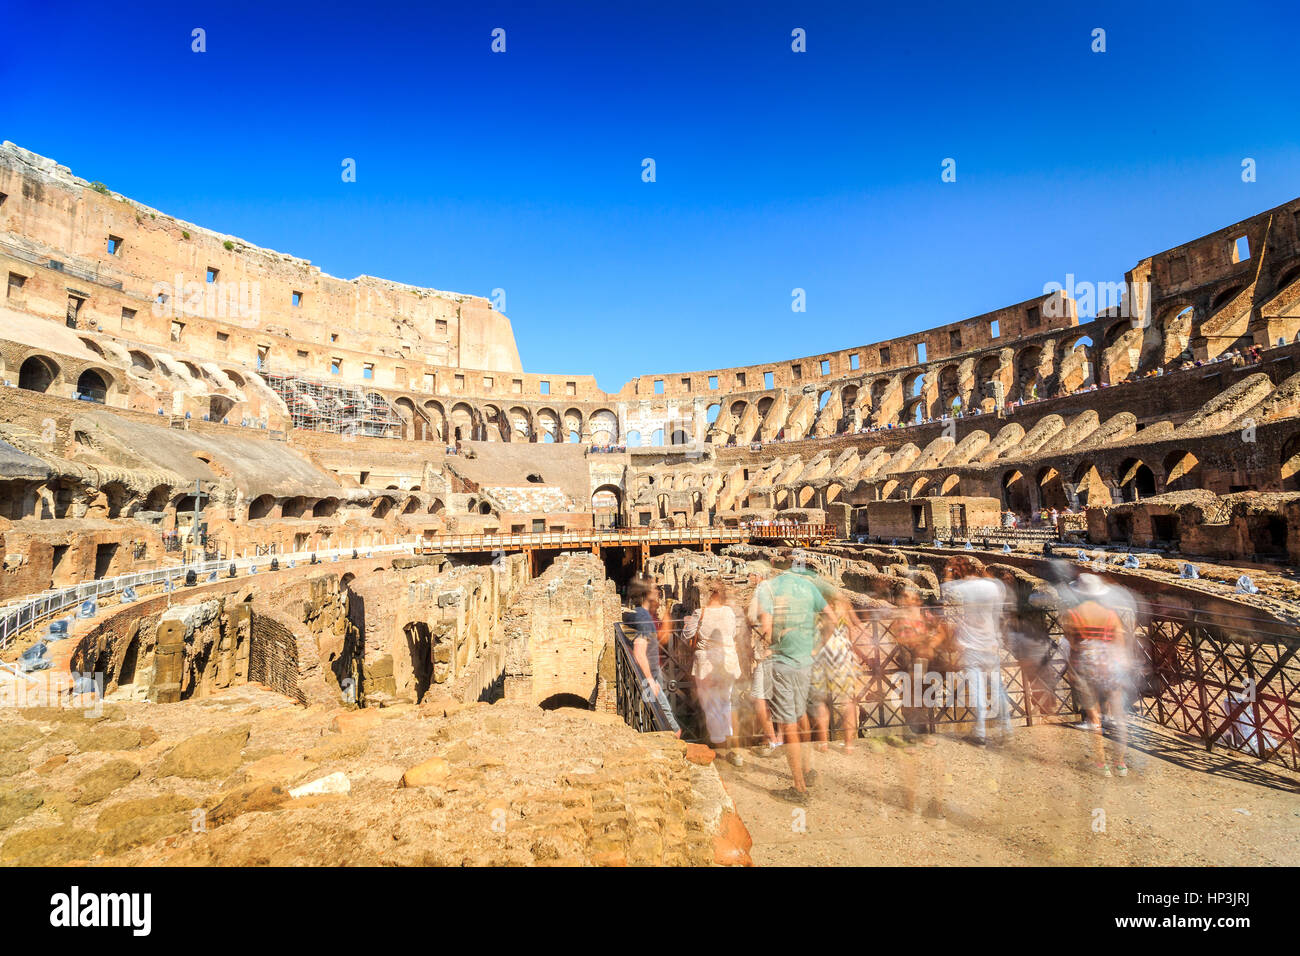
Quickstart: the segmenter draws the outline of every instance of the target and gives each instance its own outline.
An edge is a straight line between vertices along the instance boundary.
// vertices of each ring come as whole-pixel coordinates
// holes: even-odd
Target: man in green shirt
[[[807,801],[805,774],[800,752],[801,733],[808,729],[807,711],[813,651],[816,644],[819,615],[830,615],[829,607],[816,576],[796,557],[793,567],[768,582],[757,592],[760,628],[769,639],[772,651],[770,716],[782,733],[793,779],[793,787],[781,794],[792,802],[803,803]]]

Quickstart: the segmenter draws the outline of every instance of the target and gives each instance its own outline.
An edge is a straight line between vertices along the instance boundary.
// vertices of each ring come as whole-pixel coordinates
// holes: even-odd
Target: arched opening
[[[610,409],[601,409],[591,416],[591,434],[592,442],[597,445],[613,445],[618,443],[619,437],[618,417]]]
[[[1041,506],[1044,511],[1053,508],[1064,510],[1069,507],[1069,499],[1061,476],[1055,468],[1047,467],[1040,470],[1038,474],[1038,480]]]
[[[1032,505],[1028,483],[1022,473],[1016,469],[1004,474],[1001,480],[1001,493],[1003,507],[1018,514],[1027,515],[1032,511]]]
[[[104,375],[94,369],[87,369],[80,374],[77,383],[77,397],[82,400],[104,405],[107,395],[108,383]]]
[[[408,440],[422,440],[426,437],[424,433],[423,421],[411,399],[404,396],[393,401],[393,408],[401,419],[403,423],[404,437]]]
[[[1300,279],[1300,263],[1296,263],[1291,266],[1280,273],[1275,281],[1275,290],[1280,291]]]
[[[939,406],[944,414],[953,414],[961,410],[962,404],[960,393],[958,366],[954,365],[948,365],[941,370],[939,376]]]
[[[680,428],[674,430],[671,435],[670,444],[675,445],[684,445],[689,443],[690,439],[686,432]]]
[[[372,517],[381,519],[387,517],[393,507],[393,502],[386,496],[375,499],[371,512]]]
[[[718,403],[713,403],[708,406],[706,410],[706,423],[710,425],[715,423],[721,410],[721,405]]]
[[[532,428],[531,417],[527,409],[517,405],[510,410],[509,415],[512,430],[511,435],[511,440],[530,441],[533,433]]]
[[[621,526],[621,504],[622,500],[621,491],[616,485],[605,484],[596,488],[591,497],[591,504],[594,526],[598,528],[612,528]]]
[[[453,441],[465,441],[472,440],[476,437],[474,433],[474,418],[472,410],[467,404],[459,403],[453,407],[450,417]]]
[[[427,513],[432,514],[439,514],[444,510],[445,506],[443,502],[440,498],[434,498],[427,508]]]
[[[1199,460],[1190,451],[1178,450],[1167,455],[1163,464],[1165,472],[1165,491],[1176,491],[1200,488],[1202,477]]]
[[[1109,326],[1106,330],[1103,336],[1103,348],[1107,349],[1114,345],[1119,338],[1129,331],[1136,327],[1134,320],[1124,319]]]
[[[428,437],[444,443],[447,439],[447,428],[446,415],[441,404],[431,400],[425,402],[423,406],[423,413],[428,422],[428,426],[431,433]]]
[[[941,496],[955,496],[961,494],[960,487],[960,477],[957,475],[950,475],[944,481],[939,492]]]
[[[1092,462],[1084,462],[1076,470],[1074,475],[1075,493],[1079,508],[1112,504],[1110,491],[1100,473]]]
[[[101,489],[104,495],[105,516],[111,519],[121,517],[130,498],[130,493],[127,487],[121,482],[113,481],[105,484]]]
[[[570,708],[589,709],[589,701],[575,694],[569,693],[556,693],[544,699],[539,705],[542,710],[555,710],[563,708]]]
[[[235,402],[226,396],[212,395],[209,399],[209,420],[217,422],[221,422],[225,420],[234,406]]]
[[[1119,472],[1120,478],[1119,485],[1124,501],[1135,502],[1155,495],[1155,475],[1145,463],[1137,459],[1128,459],[1121,466]]]
[[[256,520],[264,518],[268,516],[273,508],[276,500],[274,496],[269,494],[265,494],[256,498],[249,504],[248,515],[249,520]]]
[[[664,444],[664,430],[660,428],[653,432],[651,440],[651,445],[654,447],[662,447]]]
[[[128,353],[132,364],[132,368],[147,372],[152,372],[156,366],[152,359],[144,352],[137,350],[133,350]]]
[[[58,366],[52,361],[41,356],[31,356],[22,363],[19,372],[19,388],[43,393],[48,390],[58,373]]]
[[[579,410],[571,408],[565,412],[563,422],[563,428],[569,443],[579,443],[581,440],[581,434],[583,419],[582,413]]]
[[[1038,346],[1031,346],[1021,351],[1017,357],[1016,364],[1016,396],[1019,401],[1026,401],[1033,400],[1039,397],[1038,390],[1041,384],[1039,377],[1039,370],[1042,360],[1042,348]]]
[[[299,518],[303,516],[307,507],[307,499],[303,496],[294,496],[285,500],[281,510],[281,516],[285,518]]]
[[[170,496],[170,489],[168,485],[158,485],[151,489],[140,510],[155,513],[162,512],[166,510]]]
[[[917,371],[906,376],[903,380],[903,389],[904,395],[908,398],[916,398],[920,397],[924,389],[925,382],[923,372]]]
[[[333,516],[336,512],[339,504],[339,499],[335,497],[326,497],[316,502],[312,508],[312,516],[320,518]]]
[[[1245,285],[1239,284],[1235,284],[1219,292],[1212,298],[1209,310],[1211,314],[1229,302],[1245,288]]]
[[[1281,454],[1281,476],[1283,489],[1287,491],[1300,491],[1300,433],[1293,436],[1284,443]]]
[[[536,429],[539,440],[545,443],[554,443],[558,441],[560,436],[560,423],[558,415],[552,410],[544,408],[538,411],[536,418]]]
[[[1001,363],[998,355],[985,355],[977,364],[976,378],[979,384],[980,392],[984,398],[997,398],[997,386],[1001,379]]]
[[[634,429],[629,431],[628,430],[626,443],[628,447],[640,447],[642,444],[640,431]]]
[[[402,514],[416,514],[420,509],[421,504],[419,498],[412,496],[414,497],[409,498],[402,510]]]

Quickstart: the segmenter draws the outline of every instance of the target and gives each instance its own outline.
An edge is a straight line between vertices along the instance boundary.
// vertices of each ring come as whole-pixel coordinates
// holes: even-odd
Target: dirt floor
[[[1068,726],[1019,727],[1005,746],[982,749],[941,734],[936,747],[905,746],[901,738],[860,740],[852,754],[844,754],[841,743],[814,757],[817,776],[809,805],[800,808],[774,795],[791,782],[784,754],[761,760],[746,752],[743,769],[719,760],[717,765],[738,812],[753,837],[752,858],[757,865],[1212,865],[1300,865],[1300,773],[1225,753],[1207,754],[1203,748],[1150,723],[1136,723],[1127,778],[1105,778],[1091,769],[1091,735]]]

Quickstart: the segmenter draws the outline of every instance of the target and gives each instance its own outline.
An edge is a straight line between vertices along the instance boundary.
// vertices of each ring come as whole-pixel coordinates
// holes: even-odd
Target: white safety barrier
[[[74,609],[86,602],[130,588],[136,590],[154,585],[183,582],[190,571],[195,572],[197,585],[226,578],[233,563],[237,575],[255,569],[255,573],[268,572],[272,559],[278,560],[279,570],[287,570],[291,561],[298,565],[310,562],[314,555],[319,562],[350,557],[354,549],[361,556],[395,553],[414,553],[415,545],[412,541],[392,544],[357,547],[347,547],[177,565],[91,581],[68,587],[46,591],[0,609],[0,649],[7,648],[18,634],[45,620],[57,617],[70,608]]]

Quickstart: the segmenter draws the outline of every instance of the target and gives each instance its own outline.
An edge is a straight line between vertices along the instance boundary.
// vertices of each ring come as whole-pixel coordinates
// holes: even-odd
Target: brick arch
[[[34,350],[26,353],[18,364],[18,374],[17,381],[18,387],[47,394],[48,390],[62,380],[63,368],[54,358],[44,353]]]

